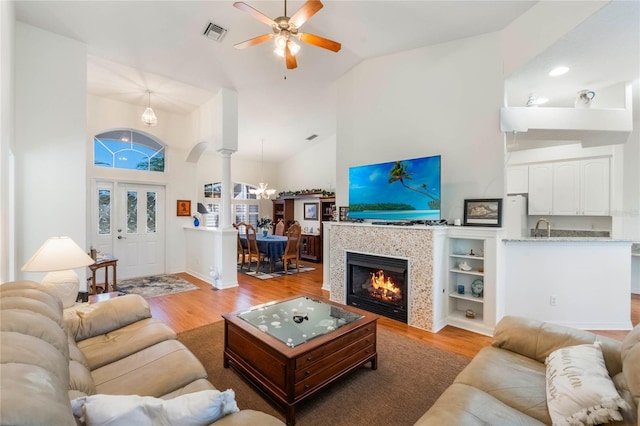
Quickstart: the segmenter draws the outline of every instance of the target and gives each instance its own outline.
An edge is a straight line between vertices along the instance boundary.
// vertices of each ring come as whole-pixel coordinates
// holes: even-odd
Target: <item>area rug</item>
[[[254,270],[248,272],[245,268],[241,269],[239,264],[237,271],[239,272],[252,277],[264,280],[280,277],[287,275],[295,275],[295,274],[307,272],[315,270],[315,268],[311,267],[300,267],[299,272],[295,267],[289,268],[286,274],[285,274],[284,270],[277,270],[273,272],[269,273],[263,271],[262,264],[260,272],[255,272],[255,263],[253,266]]]
[[[157,275],[146,277],[129,279],[118,282],[118,290],[125,294],[138,294],[144,298],[148,298],[194,290],[200,289],[195,285],[190,283],[174,275]]]
[[[453,381],[456,376],[469,362],[466,358],[447,352],[385,329],[379,328],[377,334],[378,370],[372,371],[369,363],[345,376],[297,406],[296,426],[315,426],[338,425],[394,426],[413,425],[436,400]],[[211,383],[220,390],[234,389],[238,406],[242,409],[253,409],[269,413],[284,421],[284,416],[271,405],[265,397],[244,380],[233,370],[223,368],[224,322],[220,321],[178,334],[178,339],[184,343],[204,365]]]

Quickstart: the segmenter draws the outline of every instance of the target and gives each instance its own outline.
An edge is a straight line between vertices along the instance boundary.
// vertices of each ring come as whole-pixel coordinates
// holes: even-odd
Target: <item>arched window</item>
[[[248,223],[256,227],[259,213],[259,202],[254,194],[250,194],[249,189],[255,189],[254,186],[245,183],[233,182],[232,215],[232,222],[236,223],[241,222]],[[219,227],[219,221],[220,204],[222,191],[220,182],[204,184],[204,189],[205,205],[210,212],[207,216],[206,226],[210,227]]]
[[[161,142],[152,136],[132,129],[115,129],[98,134],[94,138],[94,166],[103,167],[149,171],[164,172],[165,166],[165,147]]]

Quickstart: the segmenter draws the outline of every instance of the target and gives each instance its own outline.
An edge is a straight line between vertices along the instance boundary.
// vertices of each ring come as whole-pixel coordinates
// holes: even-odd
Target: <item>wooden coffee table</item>
[[[372,370],[377,370],[376,331],[378,316],[355,308],[305,297],[294,297],[223,315],[225,322],[224,368],[230,366],[271,399],[284,413],[288,426],[295,425],[295,408],[298,403],[314,394],[345,374],[369,362]]]

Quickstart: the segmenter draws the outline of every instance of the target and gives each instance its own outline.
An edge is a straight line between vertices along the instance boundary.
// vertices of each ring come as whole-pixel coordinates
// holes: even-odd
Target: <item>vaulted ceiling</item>
[[[270,32],[270,27],[234,7],[232,1],[16,1],[16,15],[18,20],[85,43],[88,51],[88,93],[135,104],[147,105],[146,90],[151,90],[153,108],[186,114],[211,98],[222,87],[234,89],[239,93],[239,151],[236,155],[248,158],[259,154],[261,140],[265,139],[265,160],[281,160],[335,133],[335,101],[332,86],[337,79],[360,62],[368,58],[501,30],[536,3],[532,1],[403,1],[398,0],[364,1],[324,0],[324,7],[303,25],[303,31],[341,42],[343,48],[337,53],[302,43],[297,57],[298,69],[287,71],[283,59],[273,54],[273,43],[265,43],[241,50],[235,49],[234,44]],[[284,15],[284,1],[246,0],[248,4],[272,18]],[[228,30],[219,42],[202,35],[209,22]],[[303,1],[289,1],[286,15],[291,15],[303,5]],[[525,79],[526,75],[515,75],[517,86],[529,84]],[[320,135],[313,142],[305,139],[312,134]]]

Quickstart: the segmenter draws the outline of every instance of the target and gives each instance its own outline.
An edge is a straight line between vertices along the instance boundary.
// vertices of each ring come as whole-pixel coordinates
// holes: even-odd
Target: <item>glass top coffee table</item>
[[[300,296],[253,307],[249,309],[223,315],[225,322],[225,337],[224,366],[233,368],[270,398],[284,413],[288,426],[295,425],[295,405],[312,395],[343,375],[369,362],[372,370],[377,370],[376,330],[378,316],[352,307]]]

